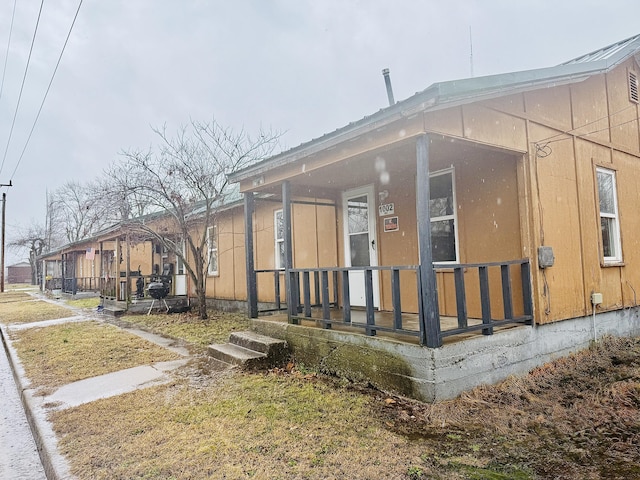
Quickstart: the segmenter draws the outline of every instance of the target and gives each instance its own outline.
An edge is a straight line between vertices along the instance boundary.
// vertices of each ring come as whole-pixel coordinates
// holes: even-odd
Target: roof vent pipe
[[[386,68],[382,70],[382,71],[385,81],[389,104],[391,106],[395,104],[395,102],[392,88],[391,83],[389,70],[390,69]]]

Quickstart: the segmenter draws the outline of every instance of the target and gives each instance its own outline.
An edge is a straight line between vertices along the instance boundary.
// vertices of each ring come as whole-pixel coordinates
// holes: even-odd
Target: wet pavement
[[[23,480],[46,480],[45,473],[20,397],[8,360],[6,352],[0,342],[0,479]]]

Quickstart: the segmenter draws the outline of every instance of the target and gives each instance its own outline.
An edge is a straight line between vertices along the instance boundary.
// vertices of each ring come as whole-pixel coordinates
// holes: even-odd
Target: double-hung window
[[[213,276],[218,275],[218,235],[217,226],[215,225],[207,228],[207,236],[208,258],[208,275]]]
[[[274,233],[275,255],[275,269],[284,269],[286,264],[285,258],[284,237],[284,219],[283,210],[282,209],[274,211]]]
[[[622,256],[620,230],[617,196],[615,172],[607,169],[598,167],[596,170],[598,190],[599,211],[602,246],[602,250],[604,263],[618,263],[622,261]]]
[[[458,258],[457,251],[457,226],[455,202],[454,175],[453,169],[448,169],[439,172],[435,172],[430,175],[430,200],[429,205],[431,226],[432,256],[434,262],[456,262]]]

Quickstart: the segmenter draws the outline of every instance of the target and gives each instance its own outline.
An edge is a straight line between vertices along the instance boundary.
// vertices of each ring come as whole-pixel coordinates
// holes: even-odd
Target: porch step
[[[118,307],[112,306],[105,306],[100,310],[97,312],[101,313],[115,317],[118,317],[124,315],[127,311],[123,309]]]
[[[220,361],[234,365],[239,365],[249,368],[264,368],[277,365],[287,360],[288,356],[288,347],[285,341],[272,338],[252,332],[233,332],[229,339],[229,343],[223,344],[213,344],[208,347],[209,355]]]

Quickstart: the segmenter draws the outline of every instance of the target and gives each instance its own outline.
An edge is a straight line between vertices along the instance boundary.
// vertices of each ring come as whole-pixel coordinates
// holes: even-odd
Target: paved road
[[[4,346],[0,340],[0,479],[23,480],[46,480],[46,476],[38,454],[36,446],[24,412],[9,364]]]

